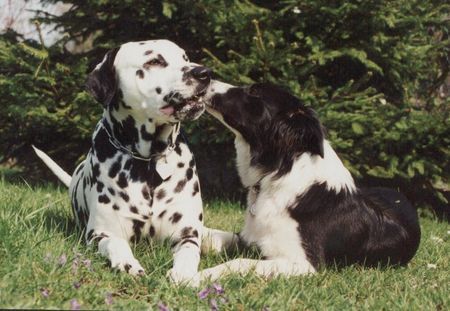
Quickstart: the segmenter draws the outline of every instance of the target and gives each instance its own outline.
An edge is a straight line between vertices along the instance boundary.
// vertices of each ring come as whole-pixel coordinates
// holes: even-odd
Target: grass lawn
[[[213,291],[204,299],[199,298],[199,289],[172,286],[164,276],[173,262],[168,245],[143,241],[136,246],[135,253],[148,274],[144,277],[138,278],[111,271],[106,264],[106,260],[84,245],[80,237],[80,232],[74,227],[66,189],[57,189],[53,187],[31,187],[25,184],[12,184],[0,179],[0,308],[22,308],[69,309],[78,305],[83,309],[129,309],[155,309],[164,307],[187,310],[208,309],[216,302],[220,310],[261,310],[267,308],[272,310],[327,309],[369,309],[448,310],[450,306],[450,227],[448,223],[439,222],[427,213],[421,216],[422,240],[418,253],[407,268],[382,270],[353,267],[338,271],[332,269],[320,272],[312,276],[289,278],[277,278],[267,281],[253,275],[242,277],[237,275],[219,281],[225,292],[221,295]],[[229,230],[238,230],[243,220],[243,212],[236,203],[208,202],[205,207],[206,225]],[[238,255],[204,255],[200,263],[202,268],[211,266]]]

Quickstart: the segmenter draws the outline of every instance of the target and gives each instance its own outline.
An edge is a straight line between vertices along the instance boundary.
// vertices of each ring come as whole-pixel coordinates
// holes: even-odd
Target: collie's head
[[[308,153],[312,156],[324,157],[324,131],[314,111],[301,103],[299,99],[280,87],[266,83],[260,83],[245,87],[234,87],[213,81],[211,87],[211,98],[207,103],[207,111],[227,126],[236,136],[241,137],[250,147],[252,158],[252,165],[257,165],[270,170],[281,169],[280,165],[287,160],[291,162],[303,153]]]

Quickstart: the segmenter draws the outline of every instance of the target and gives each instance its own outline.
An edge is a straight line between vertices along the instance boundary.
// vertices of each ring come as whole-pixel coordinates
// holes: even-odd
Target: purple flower
[[[106,293],[105,302],[108,305],[112,305],[113,303],[113,297],[111,293]]]
[[[216,299],[212,298],[211,300],[210,298],[210,310],[215,311],[219,310],[218,309],[218,305]]]
[[[212,286],[213,289],[215,290],[216,294],[220,295],[224,293],[224,289],[223,288],[220,284],[216,283],[213,283]]]
[[[82,261],[83,265],[88,268],[92,267],[91,266],[91,261],[90,259],[86,259]]]
[[[203,300],[203,299],[207,298],[211,290],[212,289],[208,287],[204,289],[198,293],[198,297]]]
[[[79,282],[75,282],[74,281],[73,286],[75,289],[79,289],[81,287],[81,283]]]
[[[67,257],[66,254],[62,254],[59,258],[58,260],[58,264],[61,266],[65,265],[67,261]]]
[[[159,302],[157,306],[158,306],[159,311],[170,311],[170,310],[164,303],[160,302]]]
[[[76,299],[72,299],[70,302],[70,306],[71,310],[80,310],[81,306]]]
[[[48,298],[49,296],[49,290],[46,288],[41,288],[40,291],[43,297]]]

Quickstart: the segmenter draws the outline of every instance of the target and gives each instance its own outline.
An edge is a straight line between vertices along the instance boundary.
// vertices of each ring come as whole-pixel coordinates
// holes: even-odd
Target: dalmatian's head
[[[129,110],[128,114],[144,118],[151,118],[160,123],[193,120],[200,116],[204,110],[203,96],[210,83],[211,69],[190,62],[184,50],[169,40],[149,40],[151,41],[130,42],[108,52],[101,63],[89,74],[87,81],[87,89],[106,109]]]

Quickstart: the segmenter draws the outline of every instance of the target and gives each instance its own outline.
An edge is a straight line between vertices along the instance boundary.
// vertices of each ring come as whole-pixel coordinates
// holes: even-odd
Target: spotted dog
[[[102,119],[98,122],[92,137],[92,146],[86,158],[75,170],[73,177],[67,174],[43,152],[36,149],[38,155],[69,189],[72,206],[77,223],[84,229],[87,244],[96,244],[100,253],[109,259],[112,267],[133,275],[144,274],[144,269],[133,254],[129,245],[146,236],[158,239],[170,239],[174,256],[173,268],[168,272],[174,282],[187,280],[198,271],[202,231],[202,202],[194,157],[179,132],[179,121],[195,120],[204,110],[203,95],[210,82],[210,69],[189,62],[184,50],[166,39],[140,42],[130,42],[108,52],[87,79],[87,89],[104,108]]]
[[[245,273],[252,269],[261,276],[284,275],[297,275],[314,272],[325,266],[360,264],[365,266],[392,265],[406,265],[414,255],[420,242],[420,229],[416,211],[402,194],[392,189],[380,188],[357,188],[352,177],[326,139],[323,128],[313,110],[305,106],[295,97],[279,87],[269,84],[256,84],[249,87],[235,87],[214,81],[211,85],[212,98],[207,105],[207,111],[219,120],[234,133],[237,156],[237,167],[243,185],[249,189],[245,225],[239,235],[224,232],[220,233],[221,242],[216,242],[217,250],[235,244],[240,239],[241,243],[258,246],[266,260],[237,259],[215,267],[201,271],[194,280],[195,284],[205,279],[214,279],[232,272]]]

